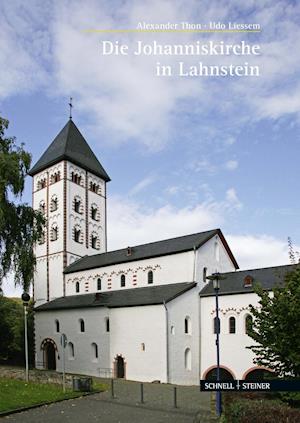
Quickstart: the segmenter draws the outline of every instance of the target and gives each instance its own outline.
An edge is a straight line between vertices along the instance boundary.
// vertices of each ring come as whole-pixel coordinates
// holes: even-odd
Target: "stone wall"
[[[29,380],[40,383],[45,383],[62,384],[62,374],[60,373],[50,371],[46,370],[39,370],[33,369],[29,371]],[[10,378],[15,379],[21,380],[25,380],[25,369],[23,368],[16,367],[0,366],[0,377]],[[69,374],[66,374],[66,384],[68,387],[72,387],[72,383],[73,375]]]

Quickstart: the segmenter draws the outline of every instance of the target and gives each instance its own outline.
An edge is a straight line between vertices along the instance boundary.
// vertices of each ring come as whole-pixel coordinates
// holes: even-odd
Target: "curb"
[[[82,393],[82,394],[78,396],[74,396],[73,398],[65,398],[54,401],[47,401],[42,403],[34,404],[30,406],[15,409],[6,411],[0,412],[0,418],[13,414],[21,413],[22,412],[41,407],[47,405],[49,405],[65,401],[73,400],[87,396],[98,394],[105,391],[92,391],[94,392],[90,392]]]

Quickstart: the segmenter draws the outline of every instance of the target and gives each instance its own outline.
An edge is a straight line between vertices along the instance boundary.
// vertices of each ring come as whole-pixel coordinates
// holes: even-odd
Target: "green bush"
[[[291,408],[284,404],[270,400],[254,400],[240,399],[227,405],[225,412],[226,421],[232,423],[300,423],[300,409]]]
[[[300,392],[279,392],[279,397],[281,400],[282,401],[288,403],[290,406],[300,408]]]
[[[24,311],[21,299],[13,298],[7,298],[0,295],[0,364],[24,365]],[[34,326],[33,317],[33,307],[31,302],[28,309],[28,334],[29,356],[29,364],[32,365],[34,361],[34,334],[33,330]]]

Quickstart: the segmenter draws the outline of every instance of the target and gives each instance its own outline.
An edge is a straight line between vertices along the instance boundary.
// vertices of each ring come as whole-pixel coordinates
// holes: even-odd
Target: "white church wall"
[[[69,218],[67,220],[67,251],[71,252],[81,257],[89,253],[86,246],[87,242],[86,237],[86,172],[81,168],[67,161],[67,173],[68,177],[67,188],[67,214]],[[80,185],[71,181],[71,175],[73,171],[81,177],[81,181]],[[74,197],[80,198],[81,202],[80,211],[79,213],[74,210]],[[74,241],[74,229],[75,227],[81,230],[79,242]]]
[[[45,302],[47,299],[47,282],[46,284],[47,278],[47,258],[44,256],[45,257],[37,258],[36,269],[34,277],[34,298],[36,302],[35,305],[38,306]]]
[[[150,382],[156,380],[166,383],[166,320],[165,311],[163,305],[157,305],[153,306],[144,306],[117,308],[110,309],[110,351],[111,365],[113,365],[115,359],[119,354],[124,358],[125,366],[125,377],[129,380],[145,381]]]
[[[99,236],[99,241],[98,250],[90,248],[89,254],[98,254],[106,251],[106,209],[105,205],[106,197],[106,183],[100,178],[88,172],[88,183],[96,183],[99,187],[99,192],[95,193],[89,190],[88,197],[88,206],[89,210],[88,215],[89,235],[94,232]],[[91,206],[96,205],[98,210],[96,216],[96,220],[91,218]]]
[[[67,165],[68,183],[67,194],[67,204],[69,219],[68,219],[67,242],[67,250],[79,256],[98,254],[106,251],[106,244],[105,240],[106,234],[106,226],[105,191],[105,182],[101,179],[95,176],[76,165],[68,162]],[[91,238],[92,232],[95,232],[99,238],[99,242],[96,249],[91,247]],[[99,210],[98,216],[99,220],[92,219],[91,214],[91,207],[94,203]],[[101,195],[96,194],[89,189],[90,182],[96,183],[100,188]],[[81,176],[81,180],[80,184],[70,181],[72,172],[74,172]],[[74,241],[74,228],[75,226],[81,230],[80,242]],[[80,212],[74,211],[74,201],[75,197],[81,200]]]
[[[253,361],[254,355],[251,350],[245,348],[248,346],[253,345],[254,341],[246,334],[245,317],[250,314],[249,305],[258,306],[258,299],[257,295],[253,293],[245,294],[225,295],[219,296],[220,322],[221,327],[220,334],[220,365],[227,369],[233,374],[234,378],[242,379],[246,371],[254,367]],[[200,373],[202,379],[208,370],[216,366],[216,347],[213,320],[215,316],[215,297],[201,297],[201,369]],[[229,333],[229,318],[232,316],[236,318],[236,333],[232,334]]]
[[[97,279],[100,278],[102,282],[102,291],[115,290],[122,289],[120,285],[120,278],[123,273],[126,278],[126,285],[123,289],[160,285],[172,283],[191,282],[193,277],[194,255],[193,251],[141,260],[113,265],[74,273],[66,275],[66,295],[75,295],[75,281],[80,280],[88,282],[89,292],[97,292]],[[153,270],[153,285],[148,285],[148,272]],[[79,293],[83,292],[82,288]]]
[[[109,349],[110,342],[109,341],[110,333],[106,332],[106,317],[110,314],[107,308],[98,308],[91,309],[61,310],[42,312],[35,313],[35,330],[36,336],[35,340],[36,344],[36,363],[38,368],[44,368],[44,352],[41,348],[42,343],[47,337],[55,342],[57,348],[56,361],[58,371],[62,372],[62,347],[60,343],[61,334],[65,333],[67,337],[68,345],[71,341],[74,347],[74,357],[71,356],[69,344],[65,350],[65,360],[66,372],[98,376],[100,373],[100,369],[106,369],[111,367]],[[85,328],[85,332],[80,332],[80,319],[84,319]],[[95,357],[95,353],[92,346],[93,342],[98,346],[98,358]],[[60,332],[56,332],[55,320],[59,320]]]
[[[40,207],[43,204],[45,208],[45,215],[46,217],[47,199],[47,188],[39,189],[38,191],[38,183],[41,179],[46,178],[47,178],[47,176],[46,172],[44,172],[39,174],[33,178],[33,194],[32,199],[33,203],[32,207],[36,210],[41,210]],[[44,234],[44,242],[42,243],[37,243],[35,247],[35,253],[37,257],[43,256],[46,255],[47,251],[47,231],[45,227]]]
[[[62,252],[64,247],[63,242],[64,237],[63,228],[63,212],[64,214],[63,208],[64,204],[63,203],[63,179],[49,186],[49,203],[48,207],[49,211],[48,217],[49,237],[49,254],[57,253],[58,252]],[[51,200],[57,197],[58,205],[57,210],[52,211],[51,204]],[[51,229],[54,227],[58,227],[58,233],[57,238],[55,241],[51,235]]]
[[[199,288],[201,289],[210,281],[206,280],[204,281],[203,269],[206,268],[206,272],[207,276],[215,272],[224,272],[235,271],[235,267],[226,250],[223,243],[218,235],[216,235],[208,241],[202,246],[197,251],[196,266],[195,275],[195,279],[198,283]],[[218,251],[215,250],[215,243],[219,244],[218,245]]]
[[[49,296],[51,300],[55,299],[64,295],[63,282],[63,275],[62,271],[63,267],[63,254],[61,253],[59,254],[53,254],[49,256]]]
[[[33,205],[34,209],[40,209],[41,203],[44,202],[44,215],[46,219],[45,234],[43,243],[38,243],[35,247],[35,252],[37,259],[37,266],[34,278],[34,297],[37,305],[47,301],[49,289],[49,298],[52,299],[63,295],[63,277],[62,273],[63,267],[63,241],[64,237],[63,226],[63,178],[64,174],[63,167],[63,162],[60,162],[41,172],[34,176],[33,181]],[[57,210],[54,209],[52,200],[57,199]],[[40,181],[45,181],[45,188],[40,188]],[[54,182],[54,175],[58,175],[58,182]],[[53,230],[53,228],[57,228],[57,240]],[[49,265],[47,273],[47,253]],[[46,285],[49,278],[49,288]]]
[[[193,385],[199,384],[199,310],[199,301],[198,288],[196,287],[166,304],[168,310],[169,320],[168,328],[169,344],[169,382],[174,384]],[[185,360],[188,348],[190,351],[190,364]],[[185,319],[188,319],[188,328],[185,327]],[[188,333],[185,333],[186,328]]]

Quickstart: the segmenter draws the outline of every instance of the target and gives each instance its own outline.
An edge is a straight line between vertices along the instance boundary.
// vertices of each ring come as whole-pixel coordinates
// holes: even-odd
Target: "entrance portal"
[[[56,357],[55,348],[53,344],[53,343],[48,342],[45,346],[44,348],[45,354],[45,365],[46,369],[51,370],[56,370]]]
[[[117,378],[124,378],[125,371],[124,370],[124,358],[120,356],[117,356],[116,362]]]

